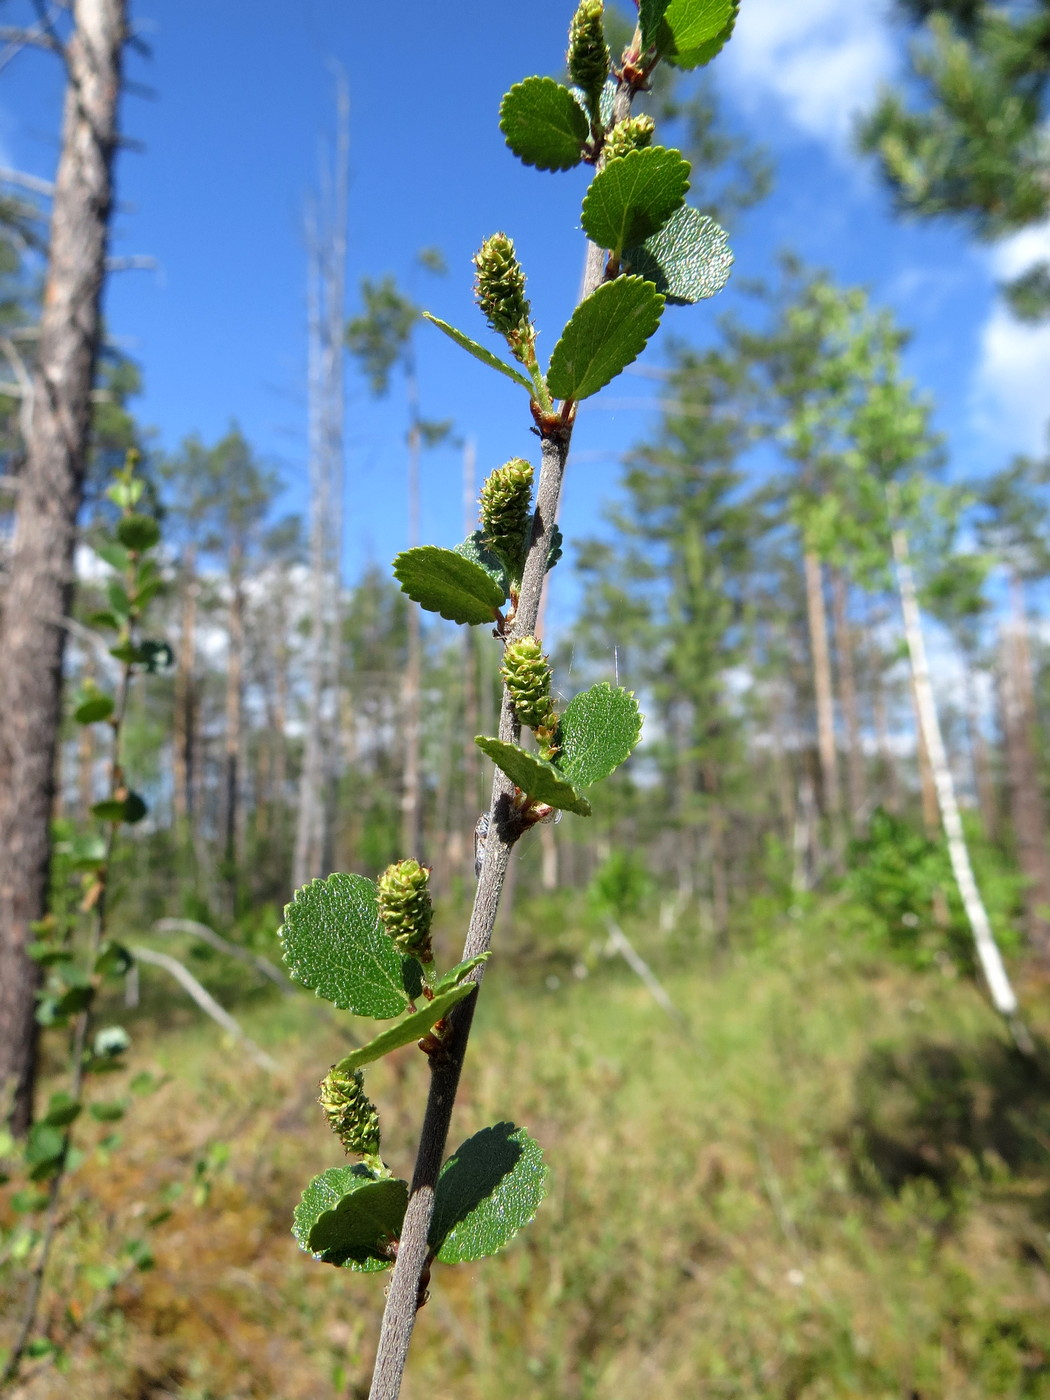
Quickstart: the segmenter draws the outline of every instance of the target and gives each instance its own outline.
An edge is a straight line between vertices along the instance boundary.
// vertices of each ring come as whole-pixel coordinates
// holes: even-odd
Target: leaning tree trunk
[[[38,352],[0,644],[0,969],[0,1102],[12,1095],[11,1127],[22,1134],[30,1123],[36,1064],[35,998],[40,969],[25,954],[29,926],[46,912],[56,745],[60,723],[64,628],[71,595],[76,522],[82,498],[90,423],[91,393],[100,334],[100,300],[104,280],[126,12],[126,0],[73,0],[74,29],[66,47],[68,82],[53,203]]]
[[[906,536],[900,528],[892,532],[892,545],[917,709],[933,777],[952,868],[974,940],[977,957],[996,1010],[1004,1017],[1020,1050],[1033,1053],[1031,1040],[1019,1017],[1018,1002],[1004,965],[972,869],[934,699]]]

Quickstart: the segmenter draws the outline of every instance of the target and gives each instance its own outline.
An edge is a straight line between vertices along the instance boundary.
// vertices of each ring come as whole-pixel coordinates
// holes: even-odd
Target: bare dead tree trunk
[[[328,812],[340,710],[335,698],[338,675],[344,465],[343,446],[345,407],[343,367],[349,127],[349,100],[345,77],[340,71],[337,86],[337,141],[332,173],[322,175],[321,215],[308,217],[309,270],[308,281],[308,365],[311,502],[311,610],[308,661],[308,701],[293,864],[293,883],[297,887],[322,874],[330,843]]]
[[[840,696],[847,740],[846,769],[849,820],[851,824],[859,819],[866,802],[864,761],[856,680],[855,650],[853,630],[848,618],[848,583],[843,569],[831,569],[831,587],[836,646],[839,665]]]
[[[807,617],[810,641],[817,720],[818,749],[820,760],[822,793],[824,809],[831,818],[836,819],[841,811],[834,720],[834,708],[827,618],[824,598],[822,565],[817,555],[808,549],[804,555],[804,570]]]
[[[0,981],[0,1098],[12,1094],[11,1127],[21,1135],[31,1120],[36,1061],[35,997],[40,968],[24,954],[29,924],[43,916],[46,907],[56,746],[61,715],[62,669],[65,633],[60,621],[69,609],[76,524],[81,501],[90,425],[90,398],[100,334],[100,302],[105,270],[126,11],[125,0],[73,0],[74,29],[66,46],[67,82],[60,157],[56,176],[38,353],[0,645]]]
[[[995,1008],[1007,1022],[1019,1049],[1030,1054],[1033,1050],[1031,1039],[1019,1016],[1018,1002],[1008,976],[975,880],[963,831],[952,776],[942,738],[931,683],[915,587],[910,566],[907,538],[899,527],[892,532],[892,545],[919,718],[933,775],[952,868],[974,940],[977,957]]]
[[[1040,785],[1026,618],[1019,582],[1013,581],[1013,618],[1003,631],[1002,697],[1012,823],[1015,835],[1018,863],[1025,880],[1025,925],[1030,945],[1043,963],[1050,961],[1050,854],[1047,847],[1046,815]]]

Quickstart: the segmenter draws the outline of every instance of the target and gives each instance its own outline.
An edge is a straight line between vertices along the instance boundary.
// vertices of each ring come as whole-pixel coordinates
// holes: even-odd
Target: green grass
[[[595,956],[583,932],[533,977],[497,954],[487,977],[453,1130],[454,1142],[504,1117],[526,1125],[544,1146],[552,1169],[550,1194],[534,1224],[500,1257],[454,1270],[437,1267],[414,1341],[404,1400],[619,1400],[626,1396],[831,1400],[960,1400],[1050,1396],[1050,1101],[1046,1080],[1018,1063],[977,989],[951,971],[910,972],[873,950],[862,920],[847,905],[828,905],[765,928],[761,945],[721,956],[663,956],[655,933],[636,935],[688,1019],[688,1031],[669,1021],[622,963]],[[288,1232],[291,1210],[309,1176],[342,1158],[313,1101],[318,1080],[345,1044],[312,997],[247,999],[236,1009],[247,1030],[282,1062],[282,1077],[271,1081],[190,1012],[166,1010],[154,1041],[140,1024],[134,1064],[168,1074],[158,1092],[136,1101],[109,1161],[89,1159],[77,1174],[48,1316],[58,1338],[94,1296],[83,1271],[113,1256],[127,1235],[148,1233],[156,1262],[118,1287],[114,1307],[70,1343],[66,1374],[43,1367],[27,1395],[188,1399],[366,1395],[384,1281],[330,1269],[299,1253]],[[421,1055],[408,1048],[368,1076],[383,1118],[385,1158],[407,1176],[427,1079]],[[172,1215],[149,1233],[142,1225],[166,1191]],[[8,1266],[3,1286],[13,1290],[19,1270]],[[684,925],[673,946],[689,946]]]

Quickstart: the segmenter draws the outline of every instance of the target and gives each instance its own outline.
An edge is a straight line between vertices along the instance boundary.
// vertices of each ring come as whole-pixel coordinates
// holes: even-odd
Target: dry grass
[[[661,969],[693,1030],[683,1036],[619,964],[598,965],[587,979],[531,985],[495,964],[487,981],[455,1130],[459,1137],[510,1116],[542,1141],[553,1169],[551,1191],[534,1225],[498,1259],[438,1273],[417,1331],[404,1400],[611,1400],[629,1395],[827,1400],[963,1400],[1050,1396],[1050,1114],[1046,1082],[1017,1064],[975,989],[962,981],[898,970],[863,953],[843,910],[787,924],[763,947],[716,964]],[[312,1101],[318,1077],[339,1052],[338,1036],[306,998],[251,1004],[244,1020],[286,1067],[276,1083],[219,1046],[213,1028],[168,1023],[135,1064],[168,1075],[163,1087],[133,1104],[118,1151],[88,1158],[76,1175],[47,1311],[52,1336],[71,1339],[61,1368],[46,1362],[22,1389],[27,1400],[365,1396],[383,1282],[316,1264],[298,1251],[288,1233],[290,1210],[309,1176],[340,1159]],[[383,1114],[385,1156],[406,1174],[426,1078],[421,1056],[409,1049],[372,1072],[369,1087]],[[98,1271],[132,1235],[148,1235],[156,1266],[130,1275],[96,1318]],[[150,1231],[144,1224],[168,1197],[172,1214]],[[2,1284],[15,1297],[20,1270],[9,1266]]]

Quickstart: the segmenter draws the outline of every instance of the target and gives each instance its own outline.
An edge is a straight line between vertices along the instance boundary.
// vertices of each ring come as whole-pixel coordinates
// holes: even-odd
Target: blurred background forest
[[[704,332],[639,362],[614,387],[615,428],[601,429],[556,572],[545,638],[564,697],[602,678],[634,688],[647,718],[643,744],[593,817],[537,827],[516,856],[460,1111],[471,1127],[512,1110],[546,1147],[555,1185],[529,1238],[465,1278],[437,1274],[406,1385],[407,1395],[602,1397],[617,1395],[908,1398],[1050,1396],[1050,1112],[1043,1036],[1050,1032],[1050,643],[1050,456],[1035,450],[960,462],[932,396],[909,366],[910,324],[861,283],[756,239],[782,170],[756,134],[725,118],[718,89],[705,78],[662,82],[648,100],[694,165],[693,201],[747,240],[727,303],[703,308]],[[304,266],[280,270],[304,295],[306,450],[293,469],[238,425],[164,441],[137,407],[152,364],[108,337],[99,358],[65,665],[66,711],[56,765],[52,907],[76,912],[93,807],[109,795],[110,731],[71,714],[120,670],[97,618],[113,605],[114,571],[94,549],[115,524],[108,488],[131,448],[141,453],[142,508],[161,522],[160,579],[145,634],[171,647],[130,689],[122,762],[149,811],[120,837],[109,878],[112,934],[145,955],[107,995],[131,1037],[118,1121],[92,1120],[81,1133],[43,1303],[41,1339],[15,1388],[23,1396],[231,1397],[366,1394],[382,1289],[301,1256],[287,1230],[307,1162],[333,1149],[314,1101],[314,1067],[356,1035],[281,976],[276,931],[293,888],[332,869],[375,874],[408,853],[432,865],[439,943],[456,955],[474,884],[473,829],[492,777],[471,736],[496,731],[500,651],[485,627],[460,631],[411,607],[384,562],[347,563],[347,541],[372,516],[378,541],[419,542],[430,462],[442,462],[444,545],[474,530],[481,478],[528,442],[495,457],[462,400],[444,401],[428,381],[419,308],[437,304],[465,250],[421,245],[403,277],[347,256],[354,78],[338,77],[318,184],[302,212]],[[850,159],[879,176],[884,204],[989,241],[1046,230],[1050,192],[1046,136],[1050,6],[905,0],[885,19],[903,74],[858,123]],[[9,168],[0,182],[0,565],[14,530],[48,226],[47,183]],[[1037,1045],[1024,1057],[989,1004],[946,845],[933,756],[921,733],[890,525],[910,551],[931,661],[932,686],[975,878]],[[16,1172],[0,1201],[0,1291],[13,1317],[39,1247],[39,1199]],[[408,1162],[424,1076],[407,1050],[379,1072],[392,1155]],[[1001,314],[1036,328],[1050,315],[1050,264],[1036,253],[1002,288]],[[216,1025],[150,955],[174,958],[227,1011],[249,1043]],[[355,414],[385,421],[378,473],[355,485]],[[43,1032],[40,1099],[64,1071],[63,1032]],[[583,249],[569,222],[553,237],[565,276],[577,277]]]

